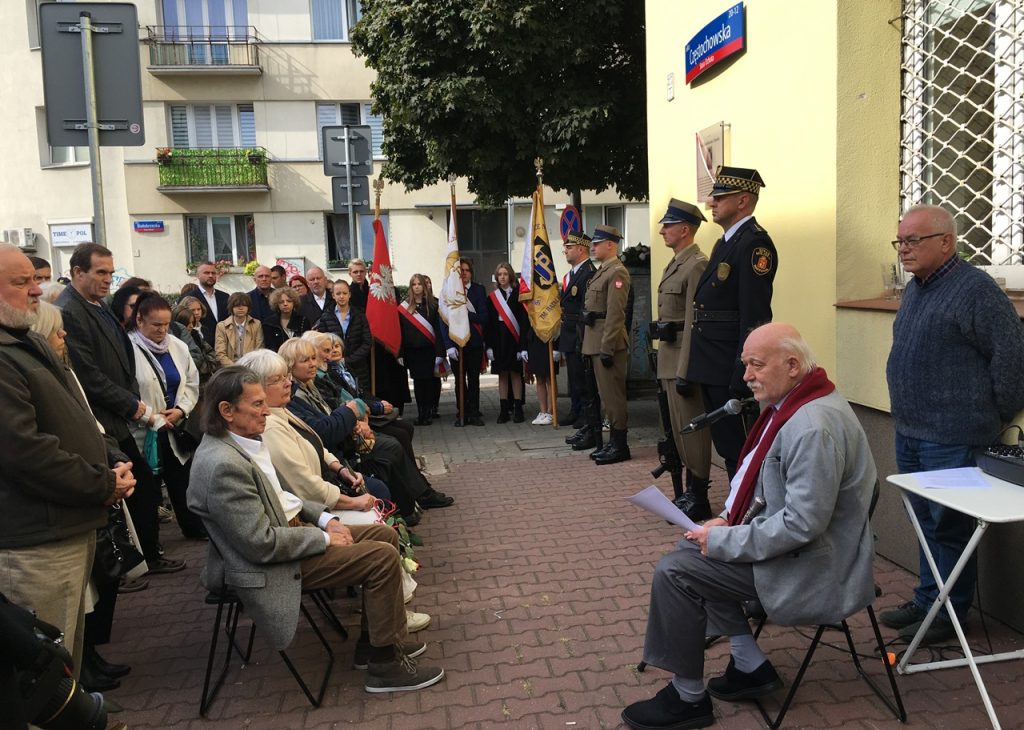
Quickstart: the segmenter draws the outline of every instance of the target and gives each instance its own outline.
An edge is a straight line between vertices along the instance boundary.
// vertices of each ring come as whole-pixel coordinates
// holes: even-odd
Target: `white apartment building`
[[[105,147],[101,150],[108,246],[114,253],[119,275],[149,278],[162,291],[176,291],[189,277],[188,266],[207,259],[268,263],[287,258],[301,270],[325,263],[334,275],[343,275],[347,259],[373,256],[372,216],[358,216],[356,241],[350,241],[347,215],[334,215],[330,180],[324,173],[320,139],[323,125],[362,124],[372,127],[376,174],[381,167],[381,120],[371,112],[370,85],[374,72],[352,54],[348,29],[359,18],[359,0],[141,0],[137,1],[145,144],[137,147]],[[7,107],[0,124],[5,173],[0,181],[0,228],[7,240],[16,241],[52,262],[56,273],[65,273],[73,246],[94,237],[88,147],[52,147],[47,143],[38,21],[39,0],[4,0],[0,15],[5,30],[0,52],[0,81]],[[449,186],[443,183],[410,193],[395,185],[386,186],[380,203],[397,284],[405,283],[419,271],[439,280],[447,238]],[[460,248],[475,260],[482,282],[497,263],[508,259],[518,268],[530,212],[529,199],[509,200],[504,208],[483,210],[461,180],[457,187]],[[584,193],[583,219],[587,231],[602,222],[620,227],[628,245],[651,242],[648,205],[623,202],[614,192]],[[557,244],[559,211],[570,200],[566,191],[545,191],[548,232]]]

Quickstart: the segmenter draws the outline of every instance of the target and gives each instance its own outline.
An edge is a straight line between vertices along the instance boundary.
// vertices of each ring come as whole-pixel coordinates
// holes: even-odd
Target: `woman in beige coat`
[[[262,324],[250,316],[251,300],[248,294],[237,292],[230,295],[228,302],[228,309],[232,315],[217,324],[215,332],[215,353],[222,366],[232,366],[242,355],[263,347]]]

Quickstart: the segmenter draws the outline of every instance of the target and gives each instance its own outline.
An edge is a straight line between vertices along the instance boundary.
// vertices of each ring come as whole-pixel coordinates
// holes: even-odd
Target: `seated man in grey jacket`
[[[201,581],[209,590],[231,587],[274,648],[283,649],[291,643],[296,630],[302,590],[362,585],[364,605],[361,634],[356,646],[355,667],[369,669],[365,687],[368,692],[389,692],[419,689],[437,683],[444,675],[442,668],[417,666],[413,658],[425,652],[425,643],[403,643],[407,631],[396,531],[380,524],[346,527],[321,504],[300,499],[286,489],[261,438],[269,411],[259,377],[243,367],[231,366],[218,371],[207,384],[202,416],[205,435],[194,458],[188,493],[189,507],[202,519],[211,539],[208,557]]]
[[[836,623],[870,604],[874,597],[873,539],[868,519],[876,472],[866,436],[845,399],[840,396],[798,332],[789,325],[774,322],[751,331],[743,347],[744,379],[764,409],[747,438],[723,515],[686,534],[675,550],[660,560],[653,576],[644,661],[673,673],[673,680],[651,700],[637,702],[624,709],[622,719],[632,728],[700,728],[715,723],[710,696],[730,701],[760,697],[782,686],[779,677],[754,640],[740,604],[758,598],[772,621],[784,625]],[[706,635],[729,636],[732,657],[723,675],[704,682],[704,644]]]

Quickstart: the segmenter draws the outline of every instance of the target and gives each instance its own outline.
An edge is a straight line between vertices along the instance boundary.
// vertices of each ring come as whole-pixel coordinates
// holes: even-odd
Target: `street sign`
[[[685,83],[689,84],[702,74],[729,58],[745,51],[745,6],[740,2],[728,9],[701,29],[685,46]]]
[[[339,214],[347,214],[351,212],[355,214],[371,214],[369,178],[365,176],[353,176],[351,180],[351,189],[348,185],[345,177],[333,177],[331,181],[333,205],[333,212]]]
[[[560,232],[563,242],[567,241],[568,234],[572,232],[580,232],[582,228],[579,212],[575,207],[570,205],[563,210],[560,220]]]
[[[371,127],[367,126],[327,126],[322,129],[323,144],[324,173],[329,177],[344,177],[349,166],[351,176],[368,176],[373,174],[372,143]]]
[[[142,107],[137,13],[135,5],[128,3],[85,2],[67,3],[52,2],[39,5],[44,96],[48,138],[50,146],[84,146],[88,145],[87,96],[81,24],[83,14],[87,15],[92,26],[92,58],[99,146],[141,146],[145,141]]]

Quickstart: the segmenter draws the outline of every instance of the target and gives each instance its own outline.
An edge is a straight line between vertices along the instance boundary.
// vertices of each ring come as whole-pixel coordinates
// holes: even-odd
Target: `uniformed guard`
[[[573,232],[568,234],[562,251],[571,269],[565,274],[562,282],[561,303],[562,320],[558,341],[558,350],[566,362],[571,409],[566,421],[579,429],[585,428],[585,403],[591,396],[586,396],[586,383],[578,333],[579,315],[582,310],[587,283],[596,269],[590,258],[590,237],[583,232]],[[569,437],[566,442],[572,444],[575,435]]]
[[[617,248],[622,236],[616,228],[598,224],[592,237],[592,251],[600,266],[590,279],[586,292],[581,317],[585,327],[581,353],[590,358],[590,365],[594,373],[601,402],[610,424],[610,436],[608,444],[590,454],[598,465],[617,463],[631,458],[627,442],[627,406],[625,385],[629,342],[629,333],[626,326],[626,309],[631,283],[629,272],[617,256]],[[599,435],[601,426],[599,409],[590,409],[591,426]]]
[[[754,328],[772,320],[771,297],[778,263],[776,249],[768,234],[753,217],[760,191],[765,185],[757,170],[732,167],[720,167],[709,200],[713,221],[722,227],[724,234],[712,250],[707,268],[699,280],[694,298],[694,326],[691,336],[687,381],[700,385],[706,411],[716,410],[732,398],[745,398],[752,395],[743,380],[744,369],[740,357],[747,334]],[[723,457],[730,481],[735,474],[745,435],[744,421],[741,416],[729,416],[710,426],[712,440],[718,453]]]
[[[687,379],[694,314],[693,297],[699,281],[709,261],[694,243],[694,237],[705,217],[696,205],[672,198],[661,221],[660,234],[673,255],[664,270],[658,288],[658,319],[651,326],[652,339],[660,340],[657,357],[657,375],[666,396],[675,445],[685,465],[686,491],[675,503],[694,521],[711,518],[711,509],[707,498],[710,470],[711,442],[710,432],[705,428],[682,436],[681,430],[705,409],[699,387]]]

